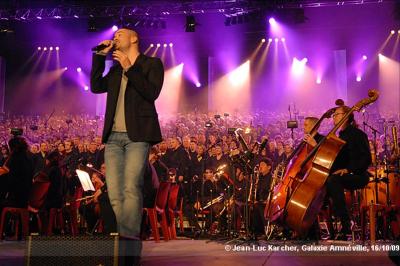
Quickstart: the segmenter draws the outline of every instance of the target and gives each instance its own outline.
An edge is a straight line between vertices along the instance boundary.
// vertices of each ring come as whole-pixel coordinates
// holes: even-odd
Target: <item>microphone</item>
[[[91,51],[98,52],[110,46],[103,44],[101,44],[96,46],[92,48],[91,47]],[[114,47],[114,42],[112,42],[112,46]]]

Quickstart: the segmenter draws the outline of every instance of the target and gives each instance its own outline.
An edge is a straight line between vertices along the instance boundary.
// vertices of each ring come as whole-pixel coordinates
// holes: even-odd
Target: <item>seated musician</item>
[[[209,212],[205,217],[206,222],[205,227],[206,229],[210,229],[212,223],[217,220],[218,217],[223,208],[223,198],[217,201],[216,199],[222,195],[223,189],[216,178],[212,169],[206,169],[204,175],[204,184],[202,184],[201,191],[200,201],[195,203],[195,209],[203,209]],[[213,203],[213,201],[214,200],[217,202]]]
[[[266,223],[264,215],[264,211],[269,192],[271,188],[270,188],[272,177],[271,171],[272,165],[272,161],[268,158],[263,158],[259,163],[259,172],[258,181],[256,178],[256,195],[255,202],[253,220],[254,218],[254,227],[256,235],[265,233],[265,229]]]
[[[80,214],[84,217],[87,224],[87,228],[88,232],[92,232],[96,229],[95,227],[97,222],[100,217],[100,206],[98,202],[93,199],[95,198],[91,198],[82,202],[79,209]],[[104,185],[103,181],[102,181],[99,173],[95,172],[91,173],[91,180],[95,189],[95,191],[100,191],[101,189]],[[88,195],[90,194],[86,193],[83,195],[90,196]]]
[[[303,140],[312,147],[314,147],[322,140],[323,136],[316,131],[313,135],[310,135],[310,133],[314,126],[318,121],[319,119],[315,117],[306,117],[304,120],[303,129],[304,133],[304,137]]]
[[[368,167],[371,163],[371,155],[367,135],[357,127],[353,114],[352,113],[340,128],[339,137],[346,142],[336,158],[331,169],[331,174],[327,180],[327,192],[332,201],[334,214],[341,222],[341,230],[335,238],[339,240],[347,240],[347,234],[351,233],[350,217],[346,208],[344,192],[344,189],[359,189],[365,187],[369,181],[369,177],[367,171]],[[336,126],[350,109],[350,108],[342,104],[341,106],[337,107],[333,115],[333,121]]]

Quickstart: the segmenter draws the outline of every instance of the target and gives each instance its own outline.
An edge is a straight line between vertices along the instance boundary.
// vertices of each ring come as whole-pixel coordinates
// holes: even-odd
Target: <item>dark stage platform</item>
[[[260,241],[255,244],[241,244],[238,242],[227,245],[222,242],[203,240],[182,239],[157,243],[153,241],[145,241],[142,260],[142,265],[212,265],[288,265],[367,265],[395,265],[388,257],[386,251],[375,252],[371,246],[358,243],[335,241],[324,241],[316,244],[289,242]],[[24,257],[26,246],[26,242],[2,241],[0,244],[0,266],[9,266],[24,265]],[[377,242],[375,248],[388,249],[392,243],[386,242]],[[356,251],[364,249],[364,251]]]

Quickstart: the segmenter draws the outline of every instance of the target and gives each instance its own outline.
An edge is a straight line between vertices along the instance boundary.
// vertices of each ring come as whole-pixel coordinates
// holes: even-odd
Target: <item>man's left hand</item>
[[[132,64],[131,63],[127,55],[124,53],[118,50],[117,50],[115,51],[114,51],[112,55],[113,55],[113,59],[119,62],[122,67],[126,72]]]

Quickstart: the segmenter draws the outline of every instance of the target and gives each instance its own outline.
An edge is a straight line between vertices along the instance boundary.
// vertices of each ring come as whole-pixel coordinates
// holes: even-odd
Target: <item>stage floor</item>
[[[143,245],[143,250],[142,265],[175,265],[216,265],[220,266],[227,265],[292,265],[294,266],[301,265],[395,265],[388,257],[386,252],[373,252],[371,246],[365,246],[357,243],[352,245],[351,242],[333,242],[323,241],[316,245],[306,243],[286,242],[271,242],[260,241],[255,245],[249,243],[242,245],[239,243],[231,243],[227,244],[223,241],[196,240],[184,239],[180,239],[167,242],[162,241],[158,243],[151,241],[145,241]],[[2,241],[0,244],[0,266],[9,266],[24,265],[24,257],[26,245],[25,242],[7,241]],[[377,242],[376,248],[387,248],[384,242]],[[363,251],[353,251],[362,248],[368,249]],[[303,251],[303,249],[312,249],[312,251]]]

